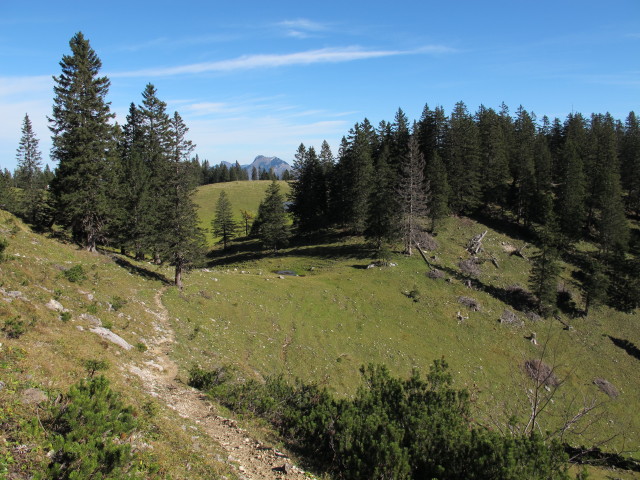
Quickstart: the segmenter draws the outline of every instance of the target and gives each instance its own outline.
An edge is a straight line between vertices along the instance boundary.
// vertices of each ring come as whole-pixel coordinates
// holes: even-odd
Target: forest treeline
[[[425,106],[421,118],[411,123],[400,108],[392,122],[382,121],[375,129],[367,119],[356,124],[343,139],[336,160],[325,141],[319,151],[300,145],[293,168],[291,212],[298,232],[308,234],[336,225],[353,234],[365,236],[378,251],[401,241],[405,253],[411,254],[412,247],[428,244],[428,235],[437,233],[438,223],[448,215],[480,215],[506,222],[523,230],[537,243],[541,251],[534,259],[531,286],[538,299],[541,313],[550,314],[556,304],[556,287],[560,255],[571,256],[581,269],[586,313],[590,306],[607,301],[622,310],[633,310],[640,301],[640,263],[637,256],[638,239],[631,236],[630,221],[640,215],[640,122],[632,111],[623,123],[608,114],[593,114],[588,118],[578,113],[570,113],[565,120],[543,118],[539,120],[521,106],[512,116],[504,103],[498,111],[482,106],[472,115],[463,102],[458,102],[448,116],[442,107]],[[585,241],[597,247],[589,253],[577,250],[576,245]]]

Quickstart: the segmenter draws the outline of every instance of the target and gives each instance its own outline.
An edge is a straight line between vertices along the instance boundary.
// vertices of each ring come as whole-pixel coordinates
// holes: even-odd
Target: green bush
[[[435,361],[425,380],[416,372],[407,380],[392,377],[385,367],[371,365],[361,368],[363,383],[352,399],[336,399],[323,388],[297,381],[292,385],[279,376],[266,379],[265,384],[255,381],[235,382],[220,378],[217,371],[206,372],[198,367],[191,368],[191,385],[206,389],[226,406],[237,411],[254,413],[270,421],[291,445],[320,463],[321,467],[344,479],[402,479],[419,478],[495,480],[544,479],[567,479],[565,454],[561,446],[555,443],[545,444],[539,436],[504,436],[472,424],[469,392],[452,388],[452,377],[444,360]]]
[[[109,365],[107,361],[104,360],[88,359],[84,361],[83,360],[83,364],[87,373],[89,377],[93,377],[97,371],[104,371],[108,369]]]
[[[60,317],[60,318],[63,322],[67,322],[71,320],[71,313],[67,311],[61,312]]]
[[[115,296],[113,297],[112,297],[110,302],[113,309],[113,310],[117,311],[121,309],[123,306],[127,304],[127,300],[119,296]]]
[[[0,262],[3,262],[6,258],[6,256],[5,251],[8,245],[8,241],[4,238],[0,238]]]
[[[131,407],[124,406],[118,395],[110,389],[108,380],[102,375],[81,382],[71,387],[68,393],[54,408],[47,430],[51,433],[53,454],[47,470],[41,478],[54,479],[126,479],[135,478],[135,466],[130,444],[127,440],[137,428],[137,421],[134,417]]]
[[[62,275],[69,281],[75,283],[79,283],[86,279],[86,274],[82,265],[76,265],[64,271],[63,270]]]
[[[5,321],[2,330],[8,338],[17,339],[26,332],[26,327],[23,321],[20,316],[17,316]]]

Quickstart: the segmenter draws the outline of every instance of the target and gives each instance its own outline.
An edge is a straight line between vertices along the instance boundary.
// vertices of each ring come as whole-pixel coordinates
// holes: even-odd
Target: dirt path
[[[150,342],[148,353],[150,360],[146,361],[143,366],[131,366],[130,371],[140,377],[149,393],[174,410],[182,417],[192,419],[200,431],[210,437],[226,451],[228,461],[240,479],[308,479],[313,477],[291,463],[287,456],[253,438],[233,420],[215,414],[215,409],[202,393],[176,380],[178,370],[177,365],[168,357],[174,338],[174,333],[169,324],[169,314],[162,302],[162,295],[167,288],[162,288],[156,294],[154,298],[157,311],[152,312],[157,320],[154,326],[157,335]]]

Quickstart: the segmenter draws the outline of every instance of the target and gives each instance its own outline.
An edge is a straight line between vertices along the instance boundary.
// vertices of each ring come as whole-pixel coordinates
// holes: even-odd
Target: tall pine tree
[[[227,244],[234,238],[238,229],[238,225],[233,218],[232,206],[227,194],[223,189],[220,193],[215,209],[215,216],[212,222],[212,230],[215,236],[219,237],[223,245],[223,249],[227,249]],[[249,229],[246,225],[245,229]]]
[[[280,191],[280,187],[274,179],[267,189],[264,199],[260,203],[257,216],[252,228],[252,233],[256,233],[266,247],[272,248],[274,253],[277,253],[279,247],[288,245],[289,231],[284,204],[284,198]]]
[[[159,246],[159,251],[175,268],[175,285],[182,290],[182,277],[184,272],[201,257],[204,251],[204,236],[198,225],[197,209],[192,197],[196,187],[193,177],[189,173],[191,166],[189,159],[192,152],[195,147],[191,141],[186,138],[188,129],[178,112],[175,112],[169,123],[169,154],[167,158],[164,181],[164,196],[161,214],[163,232]]]
[[[71,228],[76,239],[89,251],[95,251],[97,243],[102,239],[112,211],[110,192],[113,186],[111,173],[115,154],[114,129],[110,122],[112,118],[109,103],[105,100],[110,83],[107,77],[98,77],[102,62],[80,31],[70,41],[71,55],[64,55],[60,63],[63,72],[55,78],[53,114],[50,119],[53,145],[51,155],[59,164],[51,188],[57,204],[58,221],[63,225]]]
[[[39,206],[43,199],[42,157],[38,146],[39,142],[33,130],[32,124],[28,114],[25,114],[22,127],[20,141],[16,156],[17,163],[17,167],[14,178],[15,178],[16,186],[22,189],[22,212],[28,220],[33,223],[36,219]]]

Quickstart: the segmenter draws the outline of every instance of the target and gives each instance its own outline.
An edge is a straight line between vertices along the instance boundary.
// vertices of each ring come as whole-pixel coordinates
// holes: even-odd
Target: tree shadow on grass
[[[626,351],[626,353],[632,356],[638,360],[640,360],[640,349],[633,343],[627,340],[614,337],[609,335],[609,339],[618,347]]]
[[[116,264],[121,267],[133,274],[150,280],[157,280],[167,285],[172,285],[174,282],[169,281],[165,276],[157,272],[152,271],[134,264],[130,262],[126,259],[120,256],[110,254],[111,257]]]
[[[286,249],[280,250],[276,253],[263,247],[259,241],[253,240],[230,245],[226,250],[213,250],[208,253],[207,267],[218,267],[238,264],[275,256],[279,258],[296,257],[307,257],[323,259],[370,259],[372,254],[371,250],[362,244],[345,244],[337,241],[333,244],[304,246],[305,245],[295,245]]]
[[[534,243],[537,239],[529,227],[514,222],[495,212],[488,213],[484,211],[479,211],[468,217],[488,227],[493,230],[508,236],[513,239],[530,243]]]
[[[450,276],[464,283],[469,283],[476,290],[485,292],[516,310],[526,313],[535,310],[537,303],[534,295],[524,288],[518,285],[509,286],[505,288],[487,284],[476,278],[469,277],[454,269],[447,267],[435,265],[437,269],[445,272]]]

